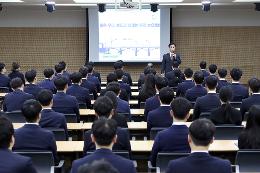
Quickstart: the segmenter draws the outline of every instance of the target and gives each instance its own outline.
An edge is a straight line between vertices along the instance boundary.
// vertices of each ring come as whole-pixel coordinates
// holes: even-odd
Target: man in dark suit
[[[206,61],[201,61],[200,64],[200,69],[202,72],[204,76],[204,79],[210,75],[210,74],[206,69],[207,65]]]
[[[101,96],[95,101],[94,106],[95,113],[97,117],[97,118],[104,117],[110,119],[112,118],[113,114],[113,104],[111,100],[106,96]],[[125,150],[131,153],[131,147],[129,138],[129,134],[128,130],[118,127],[116,132],[117,134],[117,140],[113,146],[113,150]],[[92,130],[85,132],[84,137],[84,146],[83,150],[86,155],[87,151],[95,150],[96,149],[94,144],[91,139]]]
[[[38,83],[38,86],[44,89],[48,89],[48,90],[52,91],[53,94],[57,93],[56,92],[56,88],[52,79],[53,79],[54,75],[54,70],[52,69],[45,69],[44,72],[45,79]]]
[[[208,151],[210,144],[212,144],[214,139],[215,127],[213,123],[209,120],[205,119],[199,119],[191,123],[189,130],[188,141],[191,148],[191,154],[187,157],[180,158],[169,162],[168,167],[166,173],[202,173],[231,173],[231,166],[230,161],[211,156],[209,155]]]
[[[216,76],[217,69],[217,65],[215,64],[210,64],[209,67],[209,71],[210,75],[215,75]]]
[[[100,92],[101,90],[101,84],[99,80],[96,76],[93,75],[93,66],[89,65],[88,65],[84,67],[88,68],[87,69],[88,73],[86,77],[86,81],[87,80],[93,83],[94,83],[97,89],[97,92]]]
[[[219,69],[218,70],[219,78],[218,82],[217,91],[218,93],[219,91],[223,86],[227,86],[231,84],[225,79],[227,75],[227,70],[225,68],[221,68]]]
[[[123,81],[124,81],[130,85],[131,87],[133,85],[132,80],[130,73],[129,73],[125,71],[124,70],[124,62],[121,60],[119,60],[114,63],[114,68],[115,70],[120,69],[124,71]]]
[[[184,70],[185,80],[186,81],[182,81],[184,82],[178,84],[177,90],[176,92],[176,96],[180,96],[184,97],[187,90],[195,86],[194,82],[192,81],[192,77],[193,73],[192,69],[188,68]]]
[[[163,55],[162,63],[161,68],[161,74],[165,74],[170,71],[172,70],[172,65],[174,61],[176,61],[178,65],[178,67],[181,63],[181,58],[179,54],[175,53],[175,49],[176,47],[175,43],[171,43],[168,45],[169,49],[169,53]]]
[[[61,77],[65,77],[67,81],[68,85],[70,85],[71,84],[70,77],[68,74],[69,73],[64,73],[64,64],[59,64],[61,63],[57,64],[56,64],[54,68],[55,68],[55,72],[56,72],[54,79],[53,77],[53,82],[56,78]]]
[[[96,99],[97,97],[97,89],[94,83],[90,81],[87,80],[86,77],[88,73],[88,71],[86,67],[81,67],[79,70],[79,71],[82,75],[82,81],[81,86],[89,90],[89,93],[93,95],[93,99]]]
[[[114,168],[111,164],[106,161],[102,160],[96,160],[98,161],[94,161],[90,164],[87,163],[83,165],[78,168],[78,172],[76,173],[119,173],[117,169]]]
[[[194,73],[193,78],[195,82],[195,86],[187,90],[185,96],[189,101],[194,102],[195,102],[198,97],[205,96],[207,94],[207,90],[203,87],[204,76],[202,71],[198,71]]]
[[[14,136],[14,129],[12,123],[6,118],[2,116],[0,116],[0,172],[3,173],[36,173],[36,171],[32,164],[32,160],[28,157],[26,157],[16,154],[11,151],[15,141]]]
[[[118,69],[114,71],[116,72],[115,73],[117,77],[117,80],[120,86],[121,91],[124,90],[127,92],[128,96],[129,99],[131,96],[131,89],[130,85],[126,83],[123,81],[123,77],[124,73],[123,70],[119,69]]]
[[[208,93],[207,95],[197,98],[194,108],[193,116],[193,120],[200,118],[200,114],[206,112],[210,112],[214,109],[219,107],[221,105],[219,97],[216,93],[217,79],[218,78],[214,75],[211,75],[206,78],[206,86]]]
[[[59,160],[57,154],[57,148],[55,138],[53,133],[40,127],[39,124],[41,114],[40,113],[42,108],[39,102],[35,100],[31,99],[32,100],[28,100],[23,104],[22,108],[22,112],[25,118],[27,123],[22,127],[16,130],[15,133],[15,143],[13,149],[14,150],[48,150],[52,152],[56,164]]]
[[[149,74],[153,73],[154,68],[153,70],[153,64],[152,63],[148,63],[148,64],[144,69],[143,73],[140,74],[138,81],[138,88],[142,88],[140,87],[144,84],[145,78],[146,75]]]
[[[159,92],[160,90],[168,85],[168,82],[166,78],[165,77],[157,76],[155,78],[155,85],[156,91],[156,95],[147,99],[145,103],[145,107],[144,114],[146,118],[144,119],[147,119],[147,116],[149,112],[159,107],[160,105],[159,96]]]
[[[241,108],[240,109],[240,110],[243,117],[245,113],[249,111],[249,110],[252,105],[260,105],[260,80],[256,78],[251,78],[253,79],[250,79],[248,83],[250,88],[250,90],[252,94],[251,96],[247,98],[242,100]]]
[[[73,96],[66,94],[66,91],[68,87],[68,84],[66,78],[61,76],[55,79],[54,83],[57,89],[57,93],[54,95],[53,100],[53,110],[54,110],[61,113],[68,114],[76,114],[78,120],[80,119],[79,114],[79,105],[77,99]]]
[[[248,89],[241,84],[239,83],[241,82],[239,82],[242,76],[242,71],[238,68],[234,68],[230,71],[230,75],[232,79],[232,82],[230,86],[233,92],[233,100],[231,101],[241,102],[243,98],[244,99],[247,98],[249,96]]]
[[[115,154],[113,154],[112,149],[113,145],[116,143],[118,136],[118,129],[115,121],[110,119],[103,118],[99,118],[101,119],[95,121],[92,126],[92,130],[91,139],[95,144],[97,149],[93,154],[85,156],[86,157],[73,161],[72,166],[71,173],[77,173],[80,166],[86,163],[91,163],[96,160],[104,160],[108,162],[113,166],[121,173],[135,173],[136,171],[132,161],[121,157]]]
[[[99,72],[95,71],[95,69],[94,64],[95,66],[94,62],[91,61],[89,62],[84,66],[88,65],[92,66],[93,70],[93,71],[92,75],[98,78],[101,84],[101,76]]]
[[[33,99],[34,97],[33,95],[23,92],[24,85],[22,80],[19,78],[15,78],[11,80],[10,85],[13,90],[13,92],[7,94],[5,97],[3,104],[3,109],[5,112],[20,111],[23,104],[26,100]]]
[[[70,79],[70,74],[67,70],[67,65],[65,61],[60,61],[59,63],[62,67],[63,75],[68,79]]]
[[[42,128],[59,128],[64,129],[67,138],[68,140],[68,136],[67,123],[64,114],[56,112],[52,110],[53,100],[53,95],[51,91],[47,90],[43,90],[39,93],[38,98],[38,99],[42,107],[41,116],[41,118],[39,124]]]
[[[172,118],[170,114],[170,110],[171,110],[170,104],[174,97],[174,90],[169,87],[164,87],[159,91],[159,95],[160,105],[159,107],[153,110],[148,113],[147,122],[147,133],[149,136],[151,128],[156,127],[170,127],[172,124]]]
[[[37,72],[34,70],[29,70],[31,71],[27,71],[25,74],[25,78],[28,83],[29,84],[26,84],[24,88],[24,92],[29,93],[27,94],[32,94],[36,99],[38,94],[42,89],[42,88],[37,85],[36,84],[36,78]]]
[[[91,108],[91,100],[89,92],[89,90],[85,88],[80,86],[82,82],[82,77],[81,73],[77,72],[73,73],[72,73],[70,77],[72,82],[72,85],[67,89],[66,94],[76,97],[76,100],[77,98],[79,104],[85,104],[87,108]]]
[[[9,77],[5,75],[6,71],[5,64],[4,63],[0,63],[0,87],[5,87],[9,88],[10,87],[9,82],[10,84],[10,78]]]
[[[174,60],[172,67],[172,71],[167,72],[165,76],[168,79],[169,87],[177,87],[179,83],[180,83],[185,79],[184,75],[178,67],[178,63],[175,61]]]
[[[18,77],[19,78],[23,81],[23,84],[25,84],[24,74],[20,72],[20,66],[17,62],[13,62],[12,65],[12,70],[11,68],[12,72],[11,73],[10,72],[8,76],[11,80]]]
[[[157,153],[161,152],[190,152],[190,148],[188,142],[188,128],[185,124],[185,123],[189,117],[189,112],[191,108],[191,103],[190,105],[189,101],[184,98],[179,97],[179,98],[174,99],[171,104],[171,115],[173,119],[173,123],[171,127],[158,133],[155,139],[152,150],[150,159],[153,166],[157,165],[156,164]]]

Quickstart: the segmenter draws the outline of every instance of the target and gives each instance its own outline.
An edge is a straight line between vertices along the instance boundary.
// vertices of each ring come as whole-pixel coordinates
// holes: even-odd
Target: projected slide
[[[99,61],[108,62],[112,62],[122,58],[125,61],[156,61],[160,60],[160,13],[159,9],[156,13],[151,12],[150,9],[134,10],[111,9],[107,9],[105,13],[99,13]]]

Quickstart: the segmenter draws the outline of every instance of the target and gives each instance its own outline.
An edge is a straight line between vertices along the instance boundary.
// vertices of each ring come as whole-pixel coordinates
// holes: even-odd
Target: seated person
[[[173,121],[170,112],[171,109],[170,104],[172,101],[174,97],[174,90],[169,87],[164,87],[159,91],[159,95],[160,105],[159,107],[153,110],[148,113],[147,122],[147,132],[149,136],[151,128],[156,127],[169,127],[171,126]]]
[[[226,124],[241,125],[242,121],[242,116],[239,110],[236,109],[231,106],[230,101],[232,98],[232,90],[227,86],[225,86],[220,89],[219,98],[220,96],[221,105],[220,107],[213,110],[212,109],[211,116],[208,118],[216,125]]]
[[[230,86],[233,92],[233,97],[232,101],[239,102],[243,101],[241,100],[247,98],[249,96],[248,89],[241,84],[239,83],[241,82],[239,82],[242,76],[242,71],[238,68],[234,68],[230,71],[230,75],[232,79],[232,82]]]
[[[68,79],[70,79],[70,74],[67,70],[67,65],[65,61],[61,61],[57,64],[60,64],[63,68],[62,67],[63,72],[63,76],[64,76]]]
[[[76,97],[77,100],[79,104],[85,104],[87,108],[91,108],[91,100],[89,92],[89,90],[85,88],[80,86],[82,82],[82,77],[81,73],[77,72],[73,73],[72,73],[70,77],[72,82],[72,85],[67,89],[66,94]]]
[[[216,76],[217,69],[217,65],[215,64],[210,64],[209,67],[209,71],[210,75],[215,75]]]
[[[15,133],[15,143],[13,149],[14,150],[44,150],[44,151],[48,150],[52,152],[56,164],[57,162],[58,164],[59,160],[57,154],[57,148],[55,139],[54,134],[50,131],[44,129],[39,126],[39,122],[41,117],[40,113],[42,108],[39,102],[35,100],[31,99],[32,100],[28,100],[23,104],[22,108],[22,112],[26,120],[26,124],[22,127],[16,130]]]
[[[185,123],[189,117],[189,112],[191,108],[191,104],[184,98],[181,97],[174,99],[171,104],[171,115],[173,119],[173,123],[171,127],[158,133],[155,139],[152,150],[150,159],[153,166],[157,165],[156,164],[157,153],[161,152],[190,152],[190,148],[188,142],[188,128],[185,124]]]
[[[200,69],[202,72],[204,76],[204,79],[210,75],[210,74],[206,69],[207,65],[206,61],[201,61],[200,64]]]
[[[148,63],[148,64],[144,69],[143,73],[140,74],[138,81],[138,88],[142,88],[141,87],[144,83],[146,75],[148,74],[152,74],[156,75],[156,71],[153,67],[153,64],[152,63]]]
[[[22,81],[24,85],[25,83],[25,81],[24,74],[20,72],[20,66],[17,62],[13,62],[12,65],[12,67],[11,72],[12,70],[11,74],[10,72],[8,76],[11,80],[15,78],[20,78]]]
[[[52,69],[45,69],[43,73],[44,73],[44,75],[45,79],[38,83],[38,86],[44,89],[48,89],[48,90],[52,91],[53,94],[57,93],[56,92],[56,88],[52,79],[53,79],[54,75],[54,70]]]
[[[206,78],[206,87],[208,92],[207,95],[197,98],[194,108],[193,116],[193,120],[200,118],[200,114],[206,112],[210,112],[214,109],[220,107],[221,103],[220,102],[219,96],[216,94],[217,78],[215,75],[211,75]]]
[[[10,78],[9,77],[5,75],[6,71],[5,64],[4,63],[0,63],[0,87],[5,87],[9,88],[10,87],[9,82],[10,84]]]
[[[147,99],[154,96],[155,94],[156,96],[155,81],[155,75],[151,74],[148,74],[145,79],[145,81],[141,88],[140,88],[138,97],[138,101],[139,103],[144,102],[146,102]]]
[[[54,68],[55,68],[55,73],[56,71],[55,77],[53,79],[54,82],[56,78],[64,77],[67,81],[68,85],[72,84],[70,82],[70,76],[69,78],[68,74],[64,73],[64,64],[59,64],[61,63],[57,64],[56,64]]]
[[[224,68],[220,68],[222,69],[218,69],[219,80],[218,81],[217,92],[219,92],[219,91],[223,86],[227,86],[231,84],[225,79],[227,75],[227,70]]]
[[[79,167],[77,173],[119,173],[117,169],[112,166],[111,164],[106,161],[102,160],[96,160],[98,161],[94,161],[90,164],[87,163]]]
[[[253,79],[250,79],[248,83],[250,90],[250,91],[252,94],[251,96],[247,98],[242,100],[241,108],[240,110],[243,117],[244,117],[244,114],[249,110],[252,105],[260,105],[260,80],[256,78],[251,78]]]
[[[36,173],[36,171],[32,164],[32,162],[31,158],[19,155],[12,152],[12,148],[15,142],[14,135],[14,129],[12,123],[6,118],[2,116],[0,116],[0,166],[0,172],[3,173]]]
[[[162,77],[158,75],[156,75],[155,78],[155,83],[156,95],[147,99],[145,103],[144,114],[146,118],[144,119],[147,119],[147,116],[149,112],[159,107],[160,105],[159,97],[159,93],[160,89],[161,89],[167,86],[168,84],[168,82],[166,78],[164,77]]]
[[[131,96],[131,90],[130,85],[124,82],[123,81],[123,77],[124,73],[123,70],[119,69],[117,69],[116,71],[115,69],[115,73],[117,77],[118,82],[120,85],[121,91],[124,90],[127,92],[129,99]]]
[[[198,97],[205,96],[207,94],[207,90],[203,87],[204,77],[203,73],[200,71],[198,71],[194,73],[193,78],[195,82],[195,86],[187,90],[185,96],[189,101],[194,102],[195,102]]]
[[[24,92],[23,90],[24,86],[23,81],[19,78],[15,78],[11,80],[10,85],[13,91],[14,92],[9,93],[6,95],[5,96],[3,104],[3,109],[5,112],[20,111],[24,102],[27,100],[35,98],[34,97],[34,96],[30,94]]]
[[[79,119],[79,107],[77,99],[73,96],[66,94],[66,91],[68,87],[67,79],[66,78],[61,76],[62,77],[57,77],[54,81],[55,86],[57,90],[57,93],[54,95],[53,100],[53,107],[52,107],[54,111],[66,114],[76,114],[78,121]]]
[[[38,100],[42,106],[41,117],[39,124],[42,128],[59,128],[64,129],[67,138],[68,140],[68,136],[67,123],[64,114],[56,112],[53,109],[52,111],[53,99],[53,95],[51,91],[49,90],[45,90],[45,89],[41,91],[38,96]]]
[[[128,83],[131,87],[133,85],[131,75],[127,72],[124,71],[124,68],[124,62],[121,60],[119,60],[114,63],[114,68],[115,70],[119,69],[123,70],[124,72],[124,77],[123,78],[127,84]]]
[[[100,92],[101,90],[101,84],[98,78],[93,75],[93,66],[89,65],[86,66],[88,73],[86,77],[86,81],[87,80],[93,83],[94,83],[97,89],[97,92]]]
[[[36,84],[37,79],[36,78],[37,72],[34,70],[29,70],[31,71],[27,71],[25,74],[26,81],[30,84],[26,84],[24,88],[24,92],[29,93],[27,94],[32,94],[36,99],[38,94],[42,89],[42,88],[37,85]]]
[[[231,165],[229,160],[225,160],[215,157],[209,155],[208,151],[210,144],[212,144],[214,139],[215,127],[213,123],[209,120],[205,119],[200,119],[193,121],[189,128],[188,141],[191,148],[191,154],[187,157],[183,157],[169,162],[168,167],[166,173],[172,173],[170,172],[179,173],[221,173],[231,173]]]
[[[96,118],[104,117],[110,119],[112,118],[113,106],[113,104],[111,100],[106,96],[101,96],[95,101],[94,105],[95,115],[98,117]],[[127,130],[119,127],[117,127],[117,132],[116,130],[117,136],[117,140],[115,141],[115,145],[113,145],[113,150],[125,150],[131,153],[131,147],[129,138],[129,134]],[[92,130],[85,132],[84,137],[84,146],[83,150],[85,155],[88,152],[86,151],[91,151],[96,149],[94,144],[91,139]]]
[[[194,82],[192,81],[192,77],[193,73],[192,69],[188,68],[184,70],[185,80],[181,83],[179,83],[177,88],[176,95],[177,96],[182,96],[184,97],[187,90],[195,86]]]
[[[115,121],[110,119],[102,118],[100,118],[93,123],[91,132],[92,130],[91,138],[89,135],[89,140],[93,141],[95,144],[97,149],[93,154],[89,155],[86,156],[80,159],[73,161],[71,171],[71,173],[77,173],[80,166],[86,163],[87,163],[91,164],[93,161],[98,160],[104,160],[108,162],[114,167],[121,173],[135,173],[136,171],[132,161],[124,158],[113,153],[112,150],[113,145],[115,144],[119,137],[118,134],[118,129]],[[98,98],[96,102],[100,101]],[[104,105],[105,107],[105,102]]]
[[[113,91],[117,96],[117,100],[118,104],[116,110],[119,113],[129,113],[130,116],[130,107],[128,102],[121,99],[119,97],[121,90],[119,84],[116,82],[111,82],[111,84],[110,82],[106,88],[107,91]]]
[[[178,67],[177,69],[174,69],[174,70],[167,73],[166,72],[166,76],[165,76],[168,80],[170,88],[171,87],[177,87],[180,82],[181,84],[185,78],[185,76],[184,79],[183,78],[182,76],[184,76],[182,72],[181,71]],[[174,62],[178,64],[177,60],[176,62],[175,60]]]
[[[92,61],[89,62],[85,65],[89,65],[92,66],[93,70],[93,71],[92,75],[98,78],[101,84],[101,76],[99,72],[95,71],[95,69],[94,64],[95,66],[94,62],[90,62]]]
[[[260,126],[260,106],[258,105],[254,105],[249,109],[248,116],[246,126],[245,128],[240,135],[238,139],[238,148],[241,149],[260,149],[260,139],[259,141],[260,136],[259,132]]]
[[[86,77],[88,73],[88,69],[85,67],[83,67],[79,69],[79,71],[82,75],[82,81],[81,86],[89,90],[89,93],[93,95],[94,98],[92,99],[96,99],[97,97],[97,89],[94,83],[90,81],[87,80]]]
[[[117,104],[117,98],[116,94],[112,91],[107,91],[104,96],[107,96],[112,102],[113,103],[112,118],[113,119],[117,122],[117,126],[123,128],[128,128],[127,120],[126,116],[118,114],[116,110],[118,102]]]

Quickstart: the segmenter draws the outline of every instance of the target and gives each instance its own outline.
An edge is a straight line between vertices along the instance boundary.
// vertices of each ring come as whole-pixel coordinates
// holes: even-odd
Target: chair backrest
[[[113,153],[127,159],[130,159],[130,156],[128,151],[122,150],[113,150]],[[96,151],[87,151],[87,155],[89,155],[95,152]]]
[[[160,168],[160,172],[165,172],[169,162],[172,160],[178,159],[179,158],[188,156],[191,153],[161,153],[159,152],[157,156],[156,163],[156,167],[159,167]]]
[[[8,87],[0,87],[0,93],[9,93],[10,91]]]
[[[156,128],[151,128],[150,133],[150,140],[154,140],[158,132],[162,131],[163,130],[167,128],[164,127],[160,127]]]
[[[260,150],[239,150],[237,153],[235,163],[237,165],[239,165],[239,171],[242,172],[260,172]]]
[[[144,109],[145,107],[145,102],[140,102],[140,109]]]
[[[75,114],[64,114],[65,118],[67,123],[77,123],[77,115]]]
[[[240,108],[242,103],[243,102],[230,102],[231,106],[235,108]]]
[[[24,123],[26,122],[25,118],[22,113],[21,111],[14,111],[10,112],[6,112],[6,115],[5,116],[13,123]]]
[[[122,113],[118,112],[117,114],[124,116],[126,118],[127,122],[130,122],[131,120],[131,115],[128,113]]]
[[[53,132],[54,136],[55,136],[55,140],[58,141],[67,141],[67,139],[66,134],[64,129],[60,128],[44,128],[47,129]]]
[[[30,157],[32,160],[33,164],[36,169],[38,173],[48,173],[52,172],[52,169],[54,165],[54,160],[52,152],[48,151],[15,151],[15,153],[25,156]]]
[[[87,107],[85,103],[79,103],[79,109],[87,109]]]
[[[93,100],[94,100],[94,96],[92,92],[91,94],[88,95],[90,95],[90,99]]]
[[[244,127],[244,126],[240,125],[242,126],[228,125],[223,125],[221,126],[216,126],[216,131],[214,136],[216,140],[237,140]]]
[[[203,112],[201,113],[199,118],[209,118],[211,116],[211,112]]]

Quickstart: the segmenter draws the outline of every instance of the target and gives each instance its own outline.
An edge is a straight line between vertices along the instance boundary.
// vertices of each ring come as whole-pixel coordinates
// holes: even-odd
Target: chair
[[[90,93],[92,94],[88,94],[90,95],[90,99],[93,100],[95,100],[93,93]]]
[[[22,113],[21,111],[14,111],[10,112],[6,112],[6,115],[5,116],[13,123],[24,123],[26,122],[25,118]]]
[[[140,102],[140,109],[144,109],[145,107],[145,102]]]
[[[79,109],[87,109],[87,107],[85,103],[79,103]]]
[[[199,118],[209,118],[211,116],[211,112],[203,112],[201,113]]]
[[[260,165],[259,167],[260,159],[260,150],[239,150],[237,153],[235,163],[237,165],[239,165],[239,171],[242,172],[260,172]]]
[[[240,108],[242,103],[243,102],[230,102],[231,106],[235,108]]]
[[[244,127],[244,126],[240,125],[242,126],[228,125],[223,125],[221,126],[216,126],[216,131],[214,136],[216,140],[237,140]]]
[[[59,165],[55,167],[54,160],[52,152],[48,151],[15,151],[15,153],[25,156],[30,157],[32,160],[33,164],[35,167],[38,173],[47,173],[62,172],[63,167],[64,163],[64,160],[60,161]]]
[[[128,123],[129,122],[131,121],[131,115],[128,113],[122,113],[118,112],[118,115],[121,115],[125,117]]]
[[[60,128],[44,128],[51,131],[52,131],[55,137],[55,140],[58,141],[67,141],[67,139],[66,134],[64,129]]]
[[[130,159],[130,156],[128,151],[120,150],[113,150],[113,153],[127,159]],[[96,151],[87,151],[87,155],[89,155],[95,152]]]
[[[150,140],[154,140],[158,132],[159,132],[166,129],[165,127],[159,127],[157,128],[151,128],[150,133]]]
[[[75,114],[64,114],[65,118],[67,123],[77,123],[77,115]]]
[[[0,93],[9,93],[10,91],[8,87],[0,87]]]

